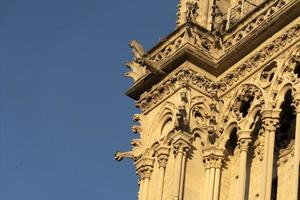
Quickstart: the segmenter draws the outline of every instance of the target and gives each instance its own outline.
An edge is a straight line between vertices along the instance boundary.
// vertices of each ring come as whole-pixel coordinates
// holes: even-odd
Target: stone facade
[[[134,59],[126,64],[130,70],[126,75],[134,80],[133,86],[125,93],[136,101],[136,105],[142,112],[133,116],[134,124],[131,130],[139,136],[131,142],[133,150],[126,152],[116,152],[115,160],[121,160],[126,157],[133,159],[139,180],[138,200],[299,200],[300,124],[300,0],[274,0],[266,1],[254,0],[250,1],[242,0],[180,0],[178,6],[177,29],[148,52],[135,39],[130,44]]]

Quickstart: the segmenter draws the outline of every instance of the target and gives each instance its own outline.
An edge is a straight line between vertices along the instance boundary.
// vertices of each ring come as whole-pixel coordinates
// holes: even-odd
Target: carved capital
[[[148,179],[146,178],[150,179],[153,171],[153,168],[149,166],[146,166],[142,168],[138,171],[138,175],[139,175],[141,179]]]
[[[263,125],[264,129],[268,131],[275,132],[279,126],[279,119],[270,119],[268,118],[263,120]]]
[[[205,167],[205,169],[215,168],[217,169],[221,169],[223,165],[224,159],[224,157],[223,156],[211,155],[210,156],[204,157],[203,160]]]
[[[210,147],[208,148],[203,150],[203,160],[205,167],[205,169],[214,168],[216,168],[221,169],[223,165],[224,159],[224,151],[220,149],[214,147]]]
[[[242,130],[238,131],[238,146],[241,151],[246,151],[247,153],[249,145],[251,141],[251,130]]]
[[[275,132],[279,125],[280,111],[282,110],[264,110],[262,113],[262,118],[263,126],[265,130]]]
[[[173,144],[175,156],[176,155],[179,153],[181,153],[185,154],[190,151],[191,148],[189,143],[188,143],[184,141],[179,141]]]
[[[222,168],[224,159],[223,157],[215,157],[215,161],[214,165],[215,163],[215,168],[220,169]]]
[[[183,131],[177,131],[172,137],[173,142],[173,146],[175,155],[177,155],[179,153],[187,153],[191,149],[190,145],[190,141],[192,137],[192,136],[187,133]]]
[[[142,158],[135,162],[136,169],[137,173],[138,176],[139,174],[140,179],[143,179],[150,178],[152,174],[153,170],[154,163],[154,159],[153,158],[149,158],[145,157],[146,158]]]
[[[239,138],[238,145],[239,149],[242,151],[246,151],[247,152],[249,147],[250,141],[251,143],[251,138],[241,138],[240,140]]]
[[[169,156],[170,151],[170,147],[166,146],[160,146],[156,149],[157,153],[157,157],[159,165],[159,167],[163,167],[165,168],[167,164]]]

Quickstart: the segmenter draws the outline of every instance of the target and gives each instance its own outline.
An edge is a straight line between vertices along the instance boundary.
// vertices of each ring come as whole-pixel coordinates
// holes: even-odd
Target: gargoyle
[[[152,72],[154,74],[165,74],[165,72],[164,72],[160,69],[159,68],[156,62],[153,61],[148,58],[145,57],[138,59],[136,62],[141,65],[143,66],[147,66],[145,67],[151,71],[149,72]]]
[[[131,40],[133,41],[130,41],[129,45],[132,50],[132,53],[134,57],[134,61],[137,62],[138,59],[140,59],[145,56],[145,52],[143,46],[135,40]]]
[[[147,73],[147,71],[146,67],[142,66],[134,61],[130,62],[127,62],[125,65],[130,69],[132,70],[130,71],[125,73],[125,76],[128,77],[132,78],[135,82],[136,81],[142,77]]]
[[[150,70],[150,72],[154,73],[155,74],[164,74],[164,72],[158,67],[157,63],[149,58],[149,55],[146,54],[142,45],[135,40],[132,40],[129,44],[130,48],[132,48],[132,53],[134,57],[134,62],[140,65],[141,68],[145,66],[146,68]]]
[[[146,150],[142,143],[140,139],[134,139],[131,141],[132,149],[131,151],[123,152],[119,152],[119,151],[115,153],[115,155],[114,159],[118,161],[124,160],[122,159],[125,158],[129,158],[134,160],[135,161],[139,159],[143,154]]]

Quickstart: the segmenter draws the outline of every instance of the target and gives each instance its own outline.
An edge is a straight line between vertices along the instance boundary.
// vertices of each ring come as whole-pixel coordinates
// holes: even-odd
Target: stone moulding
[[[263,4],[261,9],[256,13],[254,17],[245,18],[245,19],[241,25],[237,26],[237,28],[233,30],[224,37],[224,42],[225,52],[226,52],[233,48],[239,43],[245,40],[251,33],[256,32],[264,26],[268,25],[274,18],[279,16],[281,13],[285,12],[286,9],[300,2],[297,0],[277,0],[275,1],[270,1]]]
[[[227,91],[230,86],[233,86],[233,84],[239,81],[246,76],[252,72],[260,66],[270,60],[270,58],[285,50],[284,48],[300,40],[296,37],[298,37],[300,32],[300,23],[298,18],[298,23],[295,24],[291,27],[284,33],[271,42],[267,45],[263,47],[252,56],[241,64],[235,69],[228,72],[227,72],[225,76],[219,80],[220,82],[224,83],[223,86],[226,87],[221,90],[223,91]]]
[[[209,96],[212,88],[216,85],[220,88],[219,93],[220,97],[225,95],[234,85],[246,79],[250,74],[255,72],[258,68],[262,66],[266,63],[273,57],[283,51],[292,44],[300,40],[296,37],[298,37],[300,33],[300,24],[296,23],[291,26],[285,33],[279,36],[274,40],[267,45],[263,46],[260,50],[245,61],[236,68],[232,70],[228,71],[224,77],[216,81],[210,79],[203,75],[197,74],[197,72],[187,68],[181,70],[171,77],[168,78],[159,85],[148,92],[144,93],[139,101],[137,101],[136,106],[142,110],[143,112],[147,112],[152,109],[155,105],[160,103],[166,98],[175,93],[178,89],[180,85],[178,82],[182,81],[187,82],[192,86],[198,91],[208,96]]]
[[[185,24],[182,25],[147,53],[152,61],[162,70],[168,73],[185,60],[189,60],[200,66],[201,65],[208,72],[216,76],[220,75],[246,55],[246,50],[250,52],[257,47],[259,40],[258,34],[267,37],[272,36],[272,33],[268,33],[267,28],[272,25],[280,28],[280,23],[274,25],[273,21],[277,19],[286,17],[288,21],[295,18],[295,13],[300,6],[300,0],[277,0],[275,1],[268,1],[264,4],[260,8],[247,18],[245,18],[228,32],[224,34],[223,48],[219,49],[214,46],[214,38],[211,32],[196,24],[192,24],[190,27]],[[160,80],[164,79],[164,75],[153,74],[148,71],[145,75],[137,79],[133,86],[127,91],[127,95],[137,100],[143,92],[150,89],[151,85],[157,84]],[[291,16],[283,16],[284,12],[292,7]],[[229,79],[233,78],[236,79],[235,74],[227,74]],[[240,49],[244,46],[243,51],[235,51],[236,49]],[[243,71],[244,65],[239,69]]]
[[[211,89],[213,85],[213,81],[205,76],[197,74],[196,72],[188,68],[184,68],[171,77],[166,80],[156,88],[151,91],[151,92],[144,94],[142,98],[138,101],[137,100],[136,106],[141,109],[145,113],[151,110],[157,104],[161,102],[168,97],[173,94],[181,88],[183,83],[186,83],[195,88],[196,90],[205,94],[209,93],[210,87]]]

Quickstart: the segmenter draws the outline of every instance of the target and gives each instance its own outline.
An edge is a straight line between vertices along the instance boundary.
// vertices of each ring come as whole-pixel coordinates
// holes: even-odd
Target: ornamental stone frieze
[[[230,1],[194,0],[178,0],[177,29],[147,52],[138,41],[132,40],[129,45],[132,50],[133,59],[125,64],[131,70],[124,75],[131,78],[135,81],[126,94],[136,101],[136,107],[142,112],[133,116],[132,132],[138,137],[131,141],[132,150],[115,153],[115,159],[119,161],[127,157],[134,161],[139,180],[138,200],[225,200],[286,200],[287,195],[291,200],[299,200],[300,133],[300,0],[234,0]]]
[[[235,70],[229,72],[222,78],[220,80],[216,79],[215,80],[204,75],[201,75],[190,69],[186,68],[180,71],[164,81],[157,88],[153,88],[151,92],[147,92],[143,94],[141,99],[136,103],[137,107],[144,111],[148,109],[151,109],[152,105],[163,101],[165,96],[171,95],[175,91],[179,88],[181,82],[186,82],[193,86],[204,94],[209,95],[214,89],[219,90],[220,96],[226,94],[227,90],[233,87],[244,79],[256,70],[258,69],[268,62],[269,62],[272,57],[281,53],[288,44],[292,43],[299,40],[297,37],[300,33],[300,24],[295,24],[282,35],[281,35],[272,42],[257,52],[251,57],[238,66]]]

